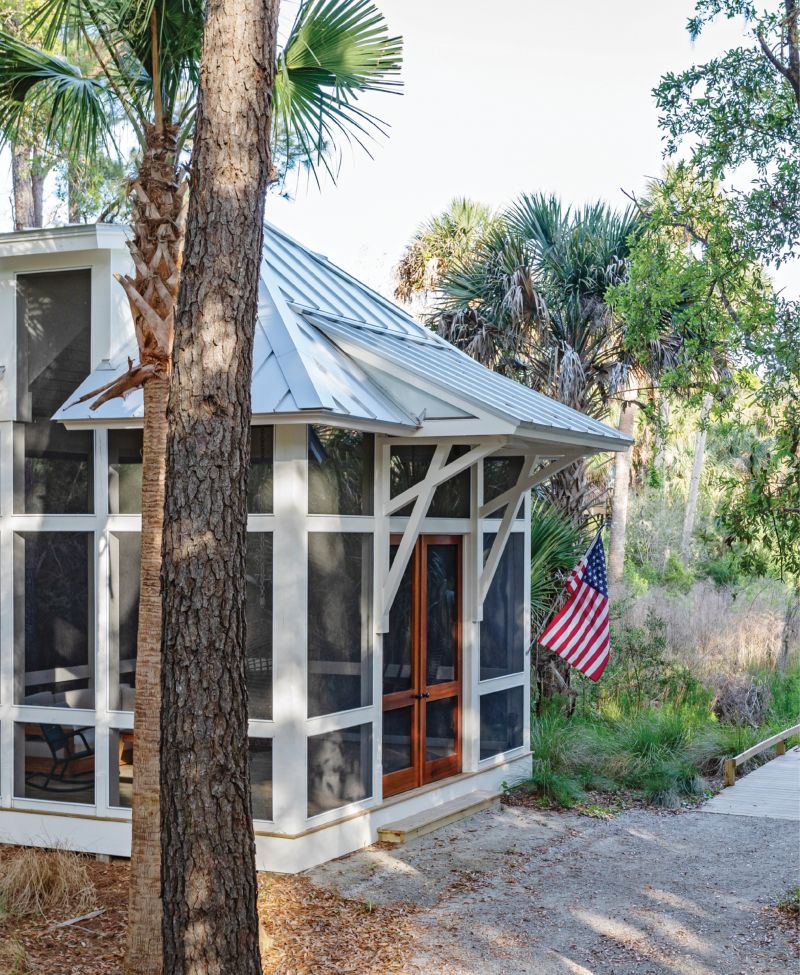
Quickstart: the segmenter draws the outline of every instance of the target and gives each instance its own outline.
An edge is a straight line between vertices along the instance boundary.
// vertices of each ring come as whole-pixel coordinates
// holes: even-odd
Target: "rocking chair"
[[[49,790],[60,793],[67,793],[85,791],[90,782],[86,777],[70,776],[71,768],[75,763],[94,756],[94,751],[83,733],[94,729],[87,727],[68,729],[54,724],[40,724],[41,735],[50,750],[52,763],[48,771],[33,771],[25,775],[25,782],[42,791]],[[76,749],[74,743],[79,738],[83,748]],[[33,779],[43,778],[43,782],[40,786]]]

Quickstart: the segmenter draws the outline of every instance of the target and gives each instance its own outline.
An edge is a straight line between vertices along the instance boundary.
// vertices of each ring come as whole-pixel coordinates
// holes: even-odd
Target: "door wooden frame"
[[[411,707],[411,767],[383,775],[383,794],[385,798],[461,773],[462,764],[463,626],[462,622],[464,537],[460,534],[420,534],[410,560],[412,592],[411,613],[412,652],[411,657],[411,688],[383,696],[383,712]],[[427,589],[426,582],[428,546],[439,544],[456,545],[455,663],[453,680],[429,685],[426,680],[427,650]],[[451,755],[428,761],[425,756],[427,707],[429,703],[455,697],[455,751]],[[390,545],[399,544],[402,535],[391,535]]]

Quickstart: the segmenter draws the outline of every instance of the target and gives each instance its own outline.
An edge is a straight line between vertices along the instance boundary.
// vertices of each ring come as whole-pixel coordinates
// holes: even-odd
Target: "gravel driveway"
[[[414,957],[407,970],[435,975],[663,975],[788,975],[799,972],[798,935],[772,908],[791,888],[800,884],[800,832],[797,823],[685,812],[669,814],[634,809],[607,821],[571,813],[540,812],[529,808],[498,806],[397,849],[372,848],[312,870],[308,875],[317,884],[334,888],[347,897],[384,905],[408,902],[415,933]]]

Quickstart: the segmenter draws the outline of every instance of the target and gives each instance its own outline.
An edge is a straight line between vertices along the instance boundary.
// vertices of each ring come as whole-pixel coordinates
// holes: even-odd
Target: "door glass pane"
[[[271,533],[250,532],[247,537],[246,588],[246,669],[249,717],[255,719],[272,719],[272,652],[273,630],[272,618],[273,604],[273,542]]]
[[[372,792],[372,725],[368,723],[337,731],[308,737],[308,817],[369,797]]]
[[[383,694],[389,694],[410,689],[412,681],[412,595],[413,557],[409,562],[404,573],[396,596],[390,612],[389,631],[384,637],[383,646],[384,669],[383,674]],[[398,547],[394,544],[391,548],[391,558],[393,559]]]
[[[371,515],[373,511],[374,436],[358,431],[322,426],[309,426],[308,431],[309,490],[308,509],[311,514]]]
[[[430,685],[453,681],[458,677],[456,672],[458,628],[458,546],[454,544],[432,544],[427,546],[427,613],[426,617],[427,641],[426,682]]]
[[[140,513],[141,508],[142,462],[143,436],[142,430],[110,430],[108,434],[109,469],[109,511],[114,514]]]
[[[14,511],[29,513],[92,513],[92,493],[93,431],[69,431],[60,423],[51,421],[52,415],[68,400],[91,371],[91,272],[86,269],[69,271],[18,275],[16,281],[17,303],[17,420],[14,430]]]
[[[371,642],[372,558],[372,535],[363,533],[310,532],[308,536],[308,715],[314,716],[368,706],[372,699]]]
[[[484,602],[483,619],[480,625],[480,679],[485,680],[522,671],[524,667],[524,590],[527,576],[524,563],[524,533],[514,532],[509,535],[504,551]],[[486,533],[483,540],[484,558],[488,555],[496,535]]]
[[[410,706],[383,712],[383,773],[388,774],[409,768],[412,764],[412,733],[413,707]]]
[[[93,592],[94,534],[81,532],[17,533],[14,537],[14,618],[16,661],[15,672],[18,704],[94,709],[94,597]]]
[[[272,762],[273,744],[272,739],[256,738],[249,738],[248,742],[251,789],[252,818],[259,820],[272,820]]]
[[[523,720],[524,692],[522,686],[483,695],[480,699],[480,760],[485,759],[521,746],[523,742]]]
[[[426,715],[426,761],[431,761],[449,756],[455,753],[456,747],[456,736],[457,698],[453,697],[429,702],[425,705]]]
[[[524,460],[524,457],[494,457],[484,460],[484,502],[490,501],[514,486],[519,478]],[[494,519],[501,519],[505,512],[505,505],[487,517]],[[524,505],[521,501],[516,516],[517,520],[524,517]]]
[[[247,508],[249,513],[264,513],[268,514],[273,512],[273,426],[251,426],[251,465],[248,478],[247,499]]]
[[[419,446],[396,446],[391,449],[390,484],[390,494],[393,498],[424,479],[434,455],[435,447],[430,445]],[[469,469],[440,485],[435,491],[427,515],[431,517],[451,517],[468,518],[470,513],[470,474]],[[457,445],[451,448],[447,461],[451,462],[469,451],[469,445]],[[414,505],[408,505],[395,514],[401,516],[409,516]]]

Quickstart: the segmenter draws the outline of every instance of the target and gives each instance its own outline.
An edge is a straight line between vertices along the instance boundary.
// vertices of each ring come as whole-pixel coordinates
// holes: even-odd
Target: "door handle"
[[[419,700],[431,697],[430,692],[424,692],[412,695],[413,698]]]

